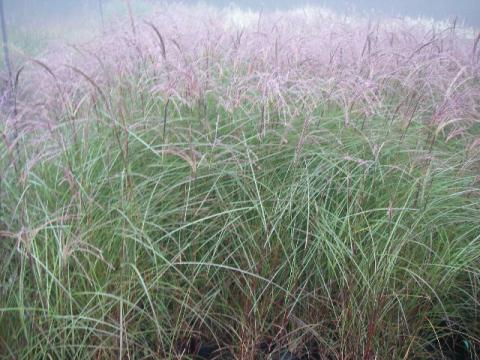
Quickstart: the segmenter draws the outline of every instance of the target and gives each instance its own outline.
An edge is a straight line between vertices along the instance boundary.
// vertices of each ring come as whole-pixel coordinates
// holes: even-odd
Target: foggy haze
[[[343,13],[349,13],[353,11],[373,15],[423,17],[432,18],[438,20],[451,20],[457,16],[460,23],[464,23],[468,26],[480,27],[480,0],[392,0],[388,1],[382,0],[357,0],[353,1],[339,0],[260,0],[243,0],[239,1],[219,0],[205,0],[200,3],[222,7],[233,5],[244,9],[261,10],[265,11],[279,9],[285,9],[309,5],[316,6],[324,6]],[[98,0],[84,0],[80,1],[68,0],[4,0],[7,15],[10,20],[38,21],[42,16],[55,17],[66,15],[72,16],[83,13],[87,10],[97,9]],[[130,0],[133,6],[141,7],[146,3],[161,3],[161,0]],[[188,0],[181,2],[187,4],[195,4],[199,1]],[[104,3],[123,2],[118,0],[103,0]]]

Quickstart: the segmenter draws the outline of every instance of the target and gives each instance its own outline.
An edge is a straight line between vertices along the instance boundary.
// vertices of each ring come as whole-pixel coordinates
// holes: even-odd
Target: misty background
[[[127,16],[127,0],[3,0],[5,11],[10,52],[14,63],[19,64],[24,60],[38,55],[56,43],[74,43],[88,40],[102,33],[102,23],[100,13],[100,3],[102,7],[105,25],[113,20]],[[396,16],[421,17],[452,22],[455,18],[458,24],[473,28],[478,31],[480,27],[480,0],[324,0],[205,0],[201,1],[195,0],[174,1],[166,0],[129,0],[132,11],[137,16],[147,15],[159,5],[171,2],[179,2],[186,5],[203,4],[220,7],[237,7],[244,10],[265,11],[284,10],[307,6],[319,6],[328,8],[341,14],[358,14],[376,18]],[[0,61],[0,69],[4,68],[3,57]]]
[[[449,19],[456,17],[462,22],[469,26],[480,27],[480,0],[352,0],[348,1],[344,0],[243,0],[239,1],[221,0],[205,0],[201,3],[223,7],[233,5],[243,8],[255,10],[267,10],[284,9],[308,5],[319,6],[324,6],[340,12],[349,12],[354,11],[371,13],[379,15],[393,16],[430,17],[438,20]],[[56,16],[60,21],[63,16],[77,16],[98,8],[98,0],[4,0],[8,19],[17,24],[27,21],[41,21],[43,17],[53,21]],[[150,4],[166,2],[161,0],[130,0],[133,7],[140,11]],[[107,9],[113,2],[125,3],[124,0],[102,0]],[[183,4],[198,4],[197,0],[183,0]]]

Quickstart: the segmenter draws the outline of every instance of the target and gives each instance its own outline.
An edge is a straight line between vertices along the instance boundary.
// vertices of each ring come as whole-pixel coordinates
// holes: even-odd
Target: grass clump
[[[480,256],[480,210],[477,154],[473,145],[479,126],[462,117],[463,135],[449,139],[448,124],[439,125],[424,119],[442,117],[430,108],[430,102],[420,103],[421,114],[390,94],[383,99],[398,103],[398,119],[393,107],[382,102],[372,115],[362,102],[344,107],[335,96],[327,97],[327,89],[303,88],[302,80],[282,83],[285,97],[262,98],[262,91],[247,99],[223,92],[230,82],[249,83],[242,67],[203,74],[188,84],[179,79],[184,69],[170,64],[155,68],[171,54],[164,50],[124,68],[122,74],[96,54],[103,71],[63,71],[48,65],[55,81],[44,107],[46,122],[38,115],[20,129],[21,143],[11,142],[11,118],[3,126],[0,225],[0,355],[6,358],[170,358],[194,356],[202,343],[214,344],[234,358],[245,359],[268,357],[262,347],[285,349],[301,358],[352,359],[397,358],[453,358],[456,351],[475,359],[479,341],[478,291]],[[28,101],[39,95],[26,88],[21,116],[33,113]],[[189,69],[199,65],[184,49],[184,61]],[[448,345],[453,335],[461,339],[463,348]],[[50,95],[67,85],[64,99]],[[77,77],[74,83],[61,84],[60,77]],[[211,57],[209,61],[228,64],[229,59]],[[311,99],[296,96],[300,88]],[[164,89],[164,81],[179,81]],[[137,37],[137,51],[143,50]]]

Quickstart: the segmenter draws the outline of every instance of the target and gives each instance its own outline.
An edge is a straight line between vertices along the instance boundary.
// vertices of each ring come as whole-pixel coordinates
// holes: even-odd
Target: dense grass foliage
[[[294,12],[265,16],[239,30],[224,13],[190,8],[168,8],[152,22],[142,23],[133,17],[120,29],[90,44],[30,62],[18,72],[14,108],[2,123],[3,140],[0,155],[0,357],[30,359],[189,358],[205,343],[216,344],[223,355],[241,359],[269,358],[266,353],[284,349],[270,357],[287,359],[285,350],[301,359],[446,359],[478,357],[480,338],[479,287],[480,283],[479,78],[478,48],[455,27],[439,33],[399,22],[393,30],[355,19],[353,23],[317,13],[304,18]]]

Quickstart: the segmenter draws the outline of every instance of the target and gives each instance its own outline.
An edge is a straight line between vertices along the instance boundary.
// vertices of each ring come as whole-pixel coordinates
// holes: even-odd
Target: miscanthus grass
[[[204,48],[189,48],[157,24],[136,22],[136,33],[126,35],[126,48],[110,57],[125,61],[120,64],[109,58],[110,42],[96,52],[79,48],[72,50],[76,57],[92,59],[88,69],[64,58],[62,67],[55,65],[56,58],[35,60],[17,74],[18,115],[2,122],[3,140],[0,149],[0,357],[30,359],[191,358],[202,343],[216,344],[227,355],[240,359],[268,358],[264,348],[286,349],[299,358],[344,359],[454,359],[454,351],[475,360],[479,343],[480,209],[478,99],[478,66],[469,55],[448,63],[457,35],[442,38],[441,62],[436,56],[409,59],[392,78],[383,77],[392,70],[378,59],[369,59],[361,64],[338,63],[328,70],[306,51],[303,55],[269,37],[253,52],[260,20],[246,36],[212,22],[204,27],[183,21],[185,28],[197,29],[204,40],[219,34],[233,43],[231,52],[220,58],[209,41]],[[356,73],[362,83],[365,99],[348,83],[342,72]],[[305,83],[317,67],[333,77],[318,85]],[[374,57],[374,28],[363,45],[363,56]],[[287,57],[296,54],[312,62],[295,65],[289,73]],[[432,76],[438,69],[427,64],[438,60],[444,78]],[[250,50],[241,49],[242,36],[250,37]],[[30,86],[40,79],[44,87],[39,91]],[[156,52],[150,52],[143,46],[151,40]],[[12,136],[12,123],[20,129],[19,137]],[[263,50],[265,59],[255,58]],[[284,14],[289,21],[297,17]]]

